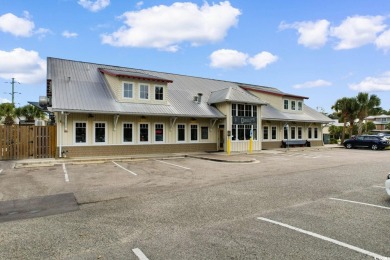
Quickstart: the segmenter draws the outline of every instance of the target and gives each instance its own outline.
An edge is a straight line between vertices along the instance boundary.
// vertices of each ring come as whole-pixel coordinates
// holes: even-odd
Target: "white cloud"
[[[388,71],[384,73],[383,74],[376,77],[367,77],[362,81],[359,83],[355,84],[351,84],[350,83],[349,88],[354,90],[363,92],[380,91],[390,91],[390,71]]]
[[[286,29],[296,29],[299,34],[298,43],[306,47],[311,48],[319,48],[325,45],[328,39],[329,29],[330,22],[326,20],[319,20],[315,22],[309,21],[298,22],[291,24],[287,24],[283,22],[279,25],[279,29],[283,30]]]
[[[110,5],[110,0],[98,0],[94,1],[88,0],[79,0],[78,3],[80,5],[86,9],[92,12],[97,12],[105,8]]]
[[[142,1],[140,1],[136,3],[136,6],[138,9],[142,7],[141,6],[145,3]]]
[[[3,98],[0,98],[0,103],[11,103],[11,101],[7,99]]]
[[[29,14],[25,12],[26,17],[22,18],[20,18],[11,13],[3,14],[5,15],[0,16],[0,31],[1,31],[15,35],[15,36],[28,37],[32,36],[33,32],[35,26],[33,22],[29,20]]]
[[[66,30],[62,33],[62,35],[63,37],[68,38],[75,38],[79,35],[78,34],[74,32],[70,32]]]
[[[7,80],[14,78],[19,82],[26,84],[31,84],[44,83],[46,76],[46,61],[39,57],[38,52],[34,51],[28,51],[21,48],[17,48],[9,52],[0,50],[0,60],[5,61],[0,63],[0,78]]]
[[[376,39],[375,43],[377,47],[377,48],[382,49],[386,52],[389,50],[390,50],[390,30],[388,30],[384,32]]]
[[[193,3],[187,2],[176,2],[170,6],[162,5],[156,6],[138,11],[126,12],[121,17],[124,21],[124,25],[116,31],[111,34],[102,35],[102,43],[120,47],[143,47],[156,48],[162,50],[174,52],[178,50],[181,43],[188,42],[194,45],[198,45],[211,42],[216,42],[222,40],[226,35],[228,30],[237,24],[239,15],[241,14],[239,10],[231,6],[229,2],[225,1],[218,4],[214,4],[210,5],[206,2],[200,7]]]
[[[248,60],[251,65],[257,70],[263,69],[264,68],[270,64],[277,61],[278,59],[278,57],[268,52],[262,51],[264,52],[259,53],[252,57]]]
[[[235,50],[227,49],[219,49],[221,50],[214,51],[210,56],[211,63],[210,66],[216,68],[227,68],[242,67],[246,65],[248,56],[247,54]]]
[[[381,16],[356,16],[352,17],[349,17],[342,22],[338,27],[333,27],[331,30],[331,35],[339,39],[341,41],[334,48],[338,50],[356,48],[367,44],[374,43],[376,39],[378,33],[382,32],[387,27],[384,23],[385,17]]]
[[[332,84],[331,82],[320,79],[313,81],[308,81],[304,83],[294,85],[293,88],[297,89],[308,88],[313,88],[322,87],[331,86]]]

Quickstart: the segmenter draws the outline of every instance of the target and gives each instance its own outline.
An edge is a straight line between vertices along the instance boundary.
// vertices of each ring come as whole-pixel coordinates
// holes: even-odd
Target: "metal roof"
[[[250,104],[254,104],[265,105],[266,103],[261,100],[257,97],[240,88],[234,87],[230,87],[224,89],[212,92],[211,93],[209,98],[208,101],[209,104],[213,104],[227,102],[245,103]]]
[[[150,81],[159,82],[172,83],[172,80],[169,80],[158,77],[143,73],[138,72],[120,71],[121,70],[105,69],[99,68],[99,72],[100,71],[105,74],[107,74],[113,76],[125,77],[135,79]]]
[[[302,112],[286,112],[278,110],[272,106],[269,105],[267,106],[262,107],[261,114],[262,120],[288,121],[312,122],[326,123],[329,123],[333,121],[333,120],[319,112],[315,110],[304,104]]]
[[[133,114],[157,116],[197,117],[210,118],[222,118],[226,117],[219,110],[208,104],[217,103],[227,97],[230,101],[257,104],[265,104],[265,103],[239,86],[240,83],[196,77],[137,69],[60,59],[49,57],[47,61],[47,79],[52,81],[52,111],[84,112],[91,113]],[[168,86],[167,105],[126,103],[117,101],[106,82],[101,70],[121,75],[145,77],[151,80],[166,80]],[[262,108],[262,115],[264,119],[309,121],[323,122],[327,121],[322,114],[305,106],[302,114],[281,112],[268,104]],[[202,92],[202,99],[200,103],[194,101],[194,97]],[[279,93],[283,93],[274,88],[260,87],[259,88]]]

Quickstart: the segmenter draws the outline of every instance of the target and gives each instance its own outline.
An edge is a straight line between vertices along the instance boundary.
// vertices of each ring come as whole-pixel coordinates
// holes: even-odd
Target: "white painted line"
[[[272,220],[266,218],[258,217],[258,219],[284,227],[288,228],[295,231],[321,239],[335,244],[358,252],[375,258],[376,259],[384,260],[388,260],[389,258],[380,255],[363,249],[357,247],[337,240],[312,232],[301,229],[290,225],[279,222]]]
[[[132,250],[137,257],[141,260],[149,260],[139,248],[136,248],[132,249]]]
[[[3,169],[0,169],[0,173],[2,173]]]
[[[68,182],[69,182],[69,178],[66,168],[65,163],[62,164],[64,173],[65,181]]]
[[[383,186],[375,185],[372,187],[377,188],[385,189],[385,187]]]
[[[358,204],[374,207],[385,209],[386,209],[390,210],[390,207],[386,207],[377,205],[371,204],[360,202],[348,200],[339,199],[335,198],[331,198],[329,199],[336,200],[346,202]]]
[[[125,168],[117,163],[113,161],[112,161],[114,164],[126,171],[136,176],[137,176],[137,174]]]
[[[156,161],[167,164],[173,166],[185,169],[190,170],[192,169],[185,167],[178,165],[166,162],[160,160],[156,160]]]

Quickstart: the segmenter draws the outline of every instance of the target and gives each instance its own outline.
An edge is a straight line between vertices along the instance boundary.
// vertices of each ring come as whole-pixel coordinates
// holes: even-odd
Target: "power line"
[[[13,77],[11,82],[4,82],[6,83],[10,83],[12,85],[12,89],[11,93],[9,93],[12,97],[12,104],[15,104],[14,99],[14,95],[17,94],[22,94],[19,92],[17,92],[14,90],[16,82],[18,84],[20,84],[20,82],[15,81],[15,77],[14,79]]]

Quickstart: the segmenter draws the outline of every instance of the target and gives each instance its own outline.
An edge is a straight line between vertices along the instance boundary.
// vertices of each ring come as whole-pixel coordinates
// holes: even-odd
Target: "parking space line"
[[[137,174],[125,168],[117,163],[113,161],[112,160],[113,163],[122,169],[136,176],[137,176]]]
[[[286,224],[269,219],[260,217],[256,218],[264,221],[274,224],[291,229],[292,230],[317,238],[330,242],[335,244],[355,251],[375,258],[376,259],[384,260],[388,260],[388,258],[372,252],[366,250],[334,239],[309,231],[305,230]]]
[[[330,198],[328,199],[334,200],[346,202],[357,204],[365,205],[368,206],[375,207],[379,208],[386,209],[390,210],[390,207],[380,206],[378,205],[365,203],[356,201],[346,200],[334,198]]]
[[[0,175],[2,173],[3,169],[0,169]]]
[[[375,185],[371,187],[384,189],[386,188],[383,186]]]
[[[132,250],[137,257],[141,260],[148,260],[148,259],[144,254],[139,248],[136,248],[132,249]]]
[[[192,169],[186,167],[174,164],[166,162],[160,160],[156,160],[156,161],[167,164],[173,166],[185,169],[190,170]]]
[[[62,165],[64,173],[65,181],[68,182],[69,182],[69,178],[65,164],[64,162]]]

